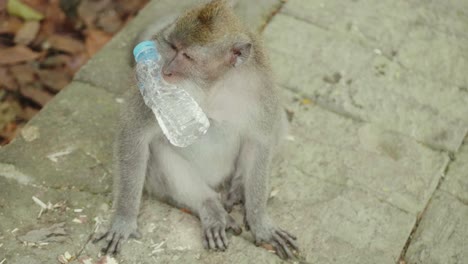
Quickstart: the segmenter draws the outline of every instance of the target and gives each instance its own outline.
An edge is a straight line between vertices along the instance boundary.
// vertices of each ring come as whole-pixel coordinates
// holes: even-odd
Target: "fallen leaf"
[[[22,3],[18,0],[8,0],[7,6],[7,10],[10,15],[12,15],[17,16],[26,20],[26,21],[33,20],[41,20],[44,18],[43,14],[42,14],[28,6]]]
[[[25,64],[20,64],[14,65],[10,67],[10,70],[15,79],[20,86],[24,86],[32,83],[36,81],[35,72],[35,68],[29,63],[23,63]]]
[[[19,18],[14,17],[10,16],[5,16],[7,17],[1,17],[0,22],[0,34],[16,34],[17,31],[22,27],[23,23]]]
[[[267,250],[268,251],[272,252],[276,252],[274,248],[271,244],[266,243],[262,243],[261,245],[260,243],[260,247],[261,247]]]
[[[23,108],[22,112],[19,113],[19,117],[22,119],[27,121],[33,118],[39,111],[40,110],[29,106],[25,106],[27,107]]]
[[[181,208],[180,210],[185,213],[189,214],[193,214],[192,213],[189,209],[185,208]]]
[[[301,104],[306,105],[312,104],[312,101],[310,99],[306,98],[305,98],[301,100]]]
[[[28,48],[28,47],[22,45],[18,45],[13,47],[0,50],[0,65],[9,64],[13,64],[26,61],[30,61],[36,59],[40,57],[40,53],[35,52]]]
[[[36,86],[30,85],[25,86],[20,88],[20,93],[25,97],[33,101],[42,106],[43,106],[49,101],[53,98],[53,95],[43,90]]]
[[[54,49],[74,54],[79,52],[84,51],[84,46],[82,42],[78,40],[68,36],[60,35],[53,35],[49,37],[48,41],[50,44]]]
[[[21,128],[22,127],[15,122],[11,122],[7,124],[6,125],[0,133],[0,137],[4,138],[1,140],[2,144],[7,144],[11,142],[16,136],[18,132]]]
[[[7,101],[3,102],[0,102],[0,130],[3,130],[10,122],[14,121],[17,115],[21,112],[21,108],[19,104],[17,102],[13,101]]]
[[[29,43],[33,41],[39,31],[40,27],[40,25],[38,21],[27,21],[20,29],[16,34],[14,40],[15,43],[20,44],[28,45]]]
[[[67,68],[68,68],[71,74],[73,74],[77,71],[78,71],[80,67],[88,61],[88,54],[85,52],[83,52],[79,54],[74,56],[73,57],[67,64]]]
[[[17,238],[23,242],[33,243],[46,242],[62,242],[66,240],[67,233],[65,229],[65,222],[61,223],[58,223],[46,228],[42,228],[35,230],[30,231],[24,235]]]
[[[10,91],[15,91],[18,89],[18,85],[12,75],[8,68],[4,67],[0,67],[0,89],[4,89]]]
[[[87,52],[90,57],[92,56],[104,46],[112,37],[113,36],[103,31],[94,29],[92,29],[86,31],[86,41],[85,43]]]
[[[39,70],[38,73],[40,79],[43,84],[52,90],[56,92],[58,92],[62,89],[71,81],[71,77],[66,74],[62,71],[62,70],[59,69],[55,70]]]
[[[53,68],[57,67],[61,67],[65,66],[70,62],[72,58],[71,59],[70,55],[64,54],[57,54],[59,55],[54,55],[47,57],[41,62],[41,66],[44,67],[48,68],[49,67]]]
[[[78,16],[79,16],[84,23],[88,28],[92,28],[100,12],[106,9],[108,9],[112,2],[111,0],[82,0],[79,5],[77,9]]]
[[[104,11],[100,14],[97,20],[97,26],[106,32],[110,33],[114,33],[118,31],[122,26],[122,21],[120,17],[117,12],[113,9],[112,9]]]

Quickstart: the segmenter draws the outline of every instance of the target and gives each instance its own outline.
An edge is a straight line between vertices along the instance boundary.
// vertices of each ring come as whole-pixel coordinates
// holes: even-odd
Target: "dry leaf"
[[[120,17],[117,12],[113,9],[111,9],[105,11],[99,15],[97,22],[97,26],[99,27],[106,32],[110,33],[114,33],[118,31],[121,27],[122,25],[122,21]]]
[[[185,208],[181,208],[180,210],[185,213],[189,214],[193,214],[192,213],[189,209]]]
[[[60,54],[56,55],[53,55],[46,58],[41,62],[41,66],[44,67],[61,67],[65,66],[71,61],[71,57],[69,55],[65,54]]]
[[[24,4],[18,0],[8,0],[7,6],[7,10],[10,15],[14,15],[19,17],[22,18],[27,21],[32,20],[42,20],[44,16],[42,14],[28,6]]]
[[[28,106],[24,107],[26,108],[23,108],[22,112],[19,113],[19,117],[24,120],[29,120],[33,118],[39,111],[39,109],[36,109],[32,107]]]
[[[22,45],[18,45],[13,47],[0,50],[0,65],[9,64],[13,64],[26,61],[30,61],[36,59],[40,57],[40,53],[34,52],[30,49],[27,47]]]
[[[43,106],[49,101],[53,98],[53,95],[39,88],[32,85],[28,85],[20,88],[20,92],[24,97],[28,98],[33,101],[42,106]]]
[[[80,52],[84,50],[84,46],[82,42],[78,40],[68,36],[58,35],[53,35],[49,37],[48,41],[50,44],[54,49],[74,54]]]
[[[11,122],[15,120],[16,116],[21,112],[21,108],[19,104],[17,102],[13,101],[7,101],[5,102],[0,102],[0,130],[3,130],[6,125]]]
[[[52,90],[56,92],[58,92],[62,89],[70,82],[71,78],[65,73],[62,70],[58,69],[56,70],[39,70],[38,73],[40,79],[43,84]]]
[[[23,23],[19,18],[9,16],[5,17],[1,16],[3,17],[0,17],[0,34],[16,34],[17,31],[22,27]]]
[[[18,86],[15,80],[8,69],[9,68],[4,67],[0,67],[0,89],[5,89],[9,91],[16,91],[18,88]]]
[[[69,70],[71,74],[73,74],[77,71],[78,71],[81,66],[86,63],[89,57],[88,56],[86,52],[83,52],[79,54],[72,57],[72,59],[67,63],[67,67]]]
[[[104,46],[112,37],[111,35],[103,31],[99,30],[92,29],[86,31],[86,49],[90,57],[92,56]]]
[[[7,124],[6,125],[0,133],[0,137],[4,138],[4,140],[0,140],[1,144],[7,144],[16,137],[16,136],[18,132],[21,128],[22,127],[16,124],[18,123],[12,122],[11,122]]]
[[[97,18],[99,13],[104,10],[108,9],[112,2],[111,0],[82,0],[79,5],[77,9],[78,16],[82,19],[85,25],[89,28],[95,27],[94,26],[94,22],[95,22]]]
[[[35,70],[31,63],[26,63],[24,64],[20,64],[14,65],[10,67],[10,70],[12,74],[15,78],[17,82],[20,86],[24,86],[31,83],[35,82]]]
[[[40,27],[40,25],[38,21],[29,21],[24,24],[16,34],[14,39],[14,43],[27,45],[33,41],[39,31]]]

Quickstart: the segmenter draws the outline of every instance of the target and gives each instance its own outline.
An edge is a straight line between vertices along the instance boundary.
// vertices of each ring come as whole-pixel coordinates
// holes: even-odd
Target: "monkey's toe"
[[[208,249],[215,250],[219,250],[223,251],[227,249],[228,245],[228,241],[225,230],[226,229],[221,226],[216,226],[209,228],[205,228],[203,236],[203,243],[205,248]]]

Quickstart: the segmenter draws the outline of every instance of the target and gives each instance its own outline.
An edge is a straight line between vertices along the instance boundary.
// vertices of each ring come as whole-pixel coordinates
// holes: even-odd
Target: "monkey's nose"
[[[168,70],[167,68],[163,68],[162,72],[165,77],[171,77],[173,75],[172,71]]]

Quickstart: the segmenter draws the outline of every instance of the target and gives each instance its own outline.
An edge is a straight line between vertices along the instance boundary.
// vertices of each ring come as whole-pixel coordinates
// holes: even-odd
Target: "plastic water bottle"
[[[147,106],[152,109],[163,132],[171,144],[180,147],[185,147],[191,145],[198,138],[207,132],[210,125],[208,118],[194,99],[184,90],[165,82],[161,75],[160,56],[158,52],[154,41],[143,41],[134,48],[133,52],[136,62],[136,70],[137,80],[140,91]]]

